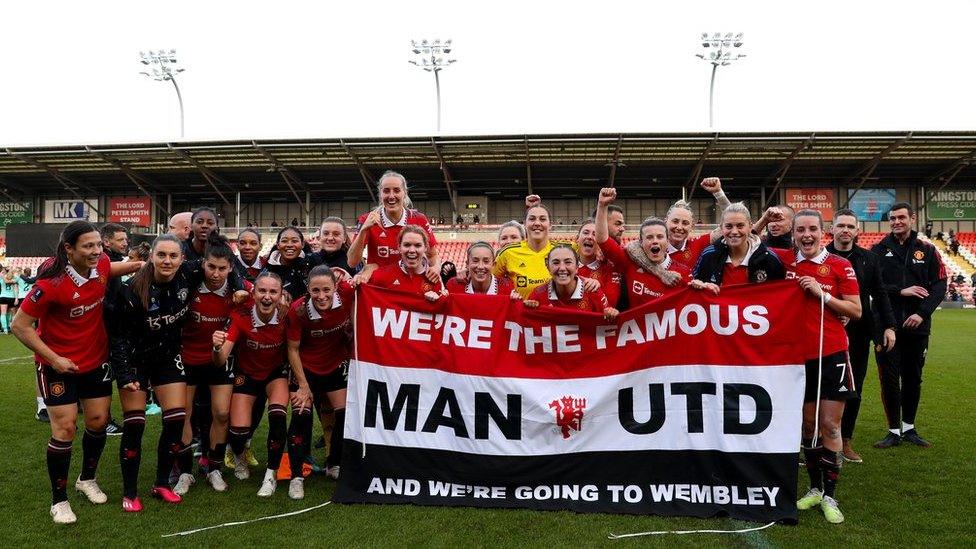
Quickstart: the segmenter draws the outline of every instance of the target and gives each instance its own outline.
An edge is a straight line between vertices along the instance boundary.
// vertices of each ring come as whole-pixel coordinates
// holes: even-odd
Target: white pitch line
[[[26,356],[8,358],[4,359],[0,359],[0,363],[3,363],[33,358],[34,355],[24,355]]]
[[[251,523],[287,517],[302,514],[329,505],[332,501],[326,501],[324,503],[300,510],[287,513],[256,518],[251,520],[230,522],[191,530],[180,532],[161,535],[164,538],[179,536],[185,536],[204,531],[222,528],[225,527],[245,525]]]

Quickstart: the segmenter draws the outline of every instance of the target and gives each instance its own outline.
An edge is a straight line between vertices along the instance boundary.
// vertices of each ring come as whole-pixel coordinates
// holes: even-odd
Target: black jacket
[[[319,265],[326,265],[332,268],[340,268],[344,270],[351,276],[355,275],[360,270],[361,264],[354,267],[348,264],[346,248],[335,252],[328,252],[321,250],[308,256],[308,264],[309,270]]]
[[[103,308],[103,316],[106,321],[110,322],[112,317],[116,301],[122,285],[122,281],[121,277],[109,277],[106,287],[106,291]],[[124,255],[109,248],[105,248],[105,252],[108,256],[111,262],[120,262],[126,259]]]
[[[791,233],[787,233],[782,235],[776,236],[773,235],[767,231],[763,238],[763,243],[769,248],[786,249],[790,249],[794,247],[794,245]]]
[[[293,300],[300,298],[308,293],[307,284],[307,276],[310,269],[309,260],[309,255],[297,258],[288,266],[279,263],[276,258],[277,251],[273,251],[263,271],[271,272],[277,274],[282,280],[283,290],[288,293]]]
[[[693,271],[694,278],[702,281],[721,285],[725,265],[729,255],[729,248],[724,242],[718,241],[704,249]],[[771,280],[780,280],[785,278],[785,268],[777,255],[760,242],[750,258],[747,266],[750,283],[759,283]]]
[[[930,334],[932,314],[945,298],[947,287],[946,272],[936,249],[933,245],[918,239],[917,231],[912,231],[903,246],[890,233],[870,250],[879,257],[883,284],[891,302],[896,324],[900,328],[907,317],[916,314],[922,317],[923,323],[913,332],[923,334]],[[900,294],[901,289],[916,285],[924,287],[929,293],[927,298],[905,297]]]
[[[116,300],[112,326],[109,331],[110,347],[109,361],[119,386],[124,386],[135,379],[135,367],[149,367],[173,361],[181,349],[182,329],[192,295],[203,280],[202,261],[184,261],[173,280],[163,284],[151,283],[148,311],[143,305],[138,295],[133,291],[131,278],[123,284]],[[233,291],[244,289],[241,280],[232,270],[228,277],[228,283]]]
[[[883,333],[885,329],[890,328],[897,329],[894,316],[889,297],[882,284],[880,261],[877,255],[866,249],[855,244],[849,252],[841,252],[836,249],[832,241],[826,248],[829,252],[849,260],[854,270],[859,285],[862,314],[859,320],[849,322],[845,328],[850,337],[869,337],[877,344],[883,344]]]

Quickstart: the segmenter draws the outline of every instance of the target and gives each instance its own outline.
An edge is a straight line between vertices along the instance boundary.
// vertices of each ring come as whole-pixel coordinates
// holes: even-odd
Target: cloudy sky
[[[457,62],[442,73],[443,135],[546,133],[708,131],[707,103],[710,65],[696,58],[701,31],[744,31],[746,58],[717,72],[715,131],[837,130],[976,130],[972,58],[976,2],[765,2],[588,2],[562,1],[426,2],[158,1],[53,2],[38,0],[5,4],[0,49],[5,55],[0,81],[0,146],[161,141],[179,140],[179,112],[173,86],[140,76],[139,50],[175,47],[185,71],[178,78],[185,100],[186,140],[429,135],[436,133],[433,77],[408,63],[410,38],[453,38]]]

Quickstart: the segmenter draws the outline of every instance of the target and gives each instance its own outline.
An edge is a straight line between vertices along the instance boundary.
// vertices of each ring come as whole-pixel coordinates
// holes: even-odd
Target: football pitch
[[[216,547],[393,546],[590,547],[594,546],[867,547],[976,547],[976,456],[976,310],[939,310],[935,316],[918,421],[920,433],[934,444],[929,450],[905,445],[881,452],[870,445],[886,433],[873,357],[854,443],[865,463],[844,465],[837,495],[847,521],[838,527],[827,524],[818,510],[801,512],[799,526],[775,526],[761,531],[734,535],[668,535],[608,541],[607,534],[663,530],[740,529],[759,525],[726,519],[684,519],[541,511],[363,505],[328,505],[303,514],[200,532],[189,536],[162,538],[166,534],[297,511],[328,501],[336,483],[318,475],[306,481],[306,499],[294,502],[287,497],[287,482],[281,482],[274,497],[265,499],[255,496],[262,474],[254,469],[250,481],[237,481],[229,471],[224,472],[231,489],[219,495],[199,480],[181,505],[171,506],[147,497],[155,467],[155,448],[160,426],[159,416],[148,417],[140,485],[145,510],[138,514],[123,514],[120,504],[121,480],[118,465],[119,437],[109,437],[99,470],[99,483],[109,496],[109,503],[94,507],[72,488],[80,466],[81,438],[76,438],[68,491],[79,523],[56,527],[49,518],[50,495],[44,451],[50,428],[34,419],[34,377],[32,357],[11,335],[0,335],[0,425],[4,459],[0,503],[6,517],[0,525],[0,535],[9,547],[40,546]],[[255,439],[255,452],[263,463],[266,420]],[[806,490],[806,473],[799,471],[800,493]],[[121,417],[116,399],[113,415]]]

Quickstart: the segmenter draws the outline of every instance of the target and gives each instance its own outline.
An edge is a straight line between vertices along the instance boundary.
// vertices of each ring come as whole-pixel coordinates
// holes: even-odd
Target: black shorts
[[[175,357],[154,361],[146,361],[134,367],[135,375],[135,380],[139,382],[141,391],[148,392],[149,387],[157,387],[173,383],[187,383],[187,378],[184,366],[178,353]]]
[[[46,406],[54,406],[75,404],[81,399],[112,397],[112,377],[108,362],[89,372],[77,374],[59,373],[48,364],[37,364],[36,374],[37,384]]]
[[[820,400],[843,401],[855,398],[857,394],[854,386],[852,369],[846,350],[823,357],[822,364],[821,386]],[[818,373],[818,359],[806,360],[806,381],[804,397],[804,402],[816,402],[816,396]]]
[[[0,305],[4,305],[13,306],[15,305],[15,298],[9,297],[0,297]]]
[[[242,394],[254,396],[266,394],[266,387],[272,381],[278,379],[288,379],[290,367],[286,364],[277,368],[266,378],[262,380],[256,379],[243,372],[238,372],[234,380],[233,394]]]
[[[224,367],[218,367],[212,363],[197,365],[185,364],[186,382],[188,386],[198,386],[231,385],[235,382],[234,365],[234,355],[230,355]]]
[[[309,385],[313,400],[324,404],[328,404],[327,392],[328,393],[347,388],[348,369],[349,361],[345,360],[331,373],[323,375],[304,370],[304,374]],[[289,379],[289,390],[295,393],[298,389],[297,383],[290,374]]]

